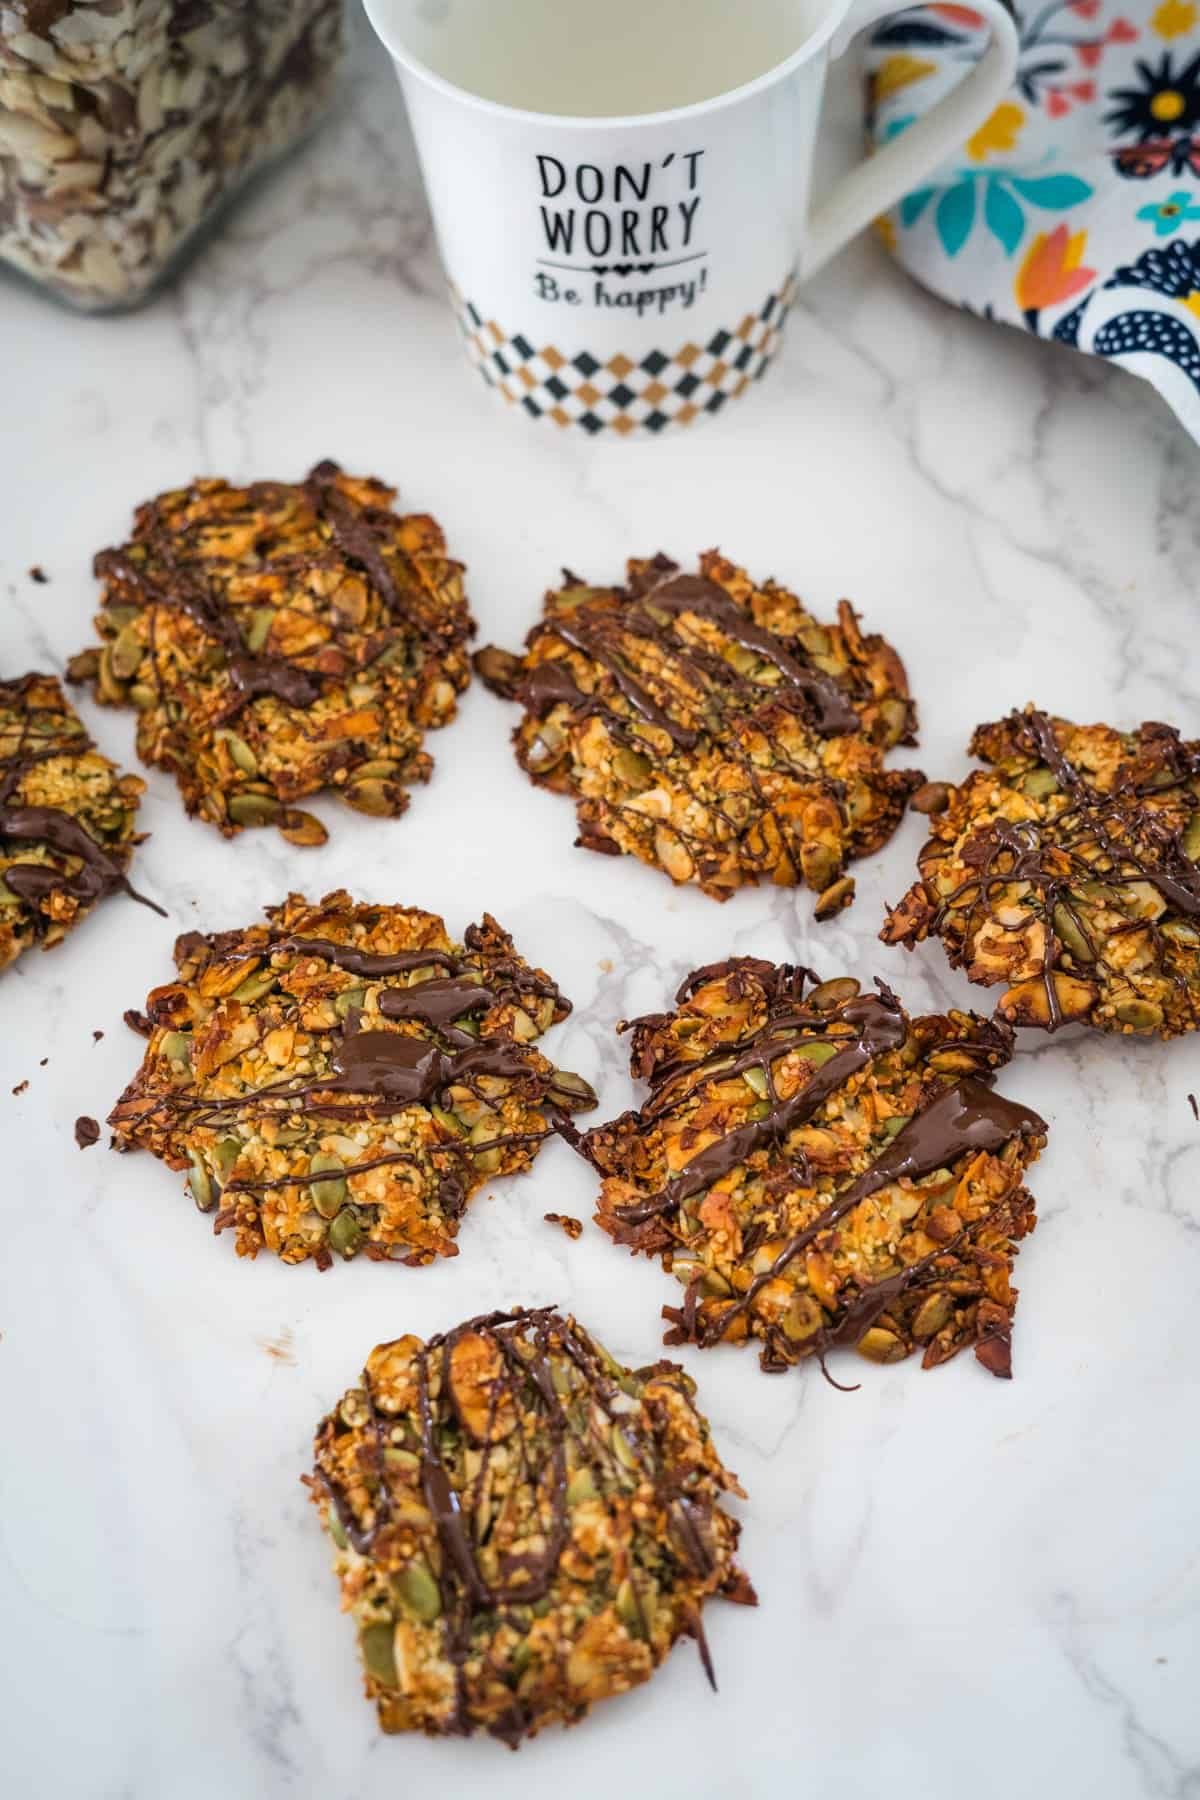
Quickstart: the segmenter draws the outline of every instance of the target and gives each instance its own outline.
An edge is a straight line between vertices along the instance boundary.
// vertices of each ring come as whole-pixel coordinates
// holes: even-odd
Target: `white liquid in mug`
[[[478,96],[513,107],[551,114],[602,117],[645,114],[702,102],[756,79],[790,57],[812,32],[822,10],[818,0],[403,0],[389,9],[405,46],[435,73]]]

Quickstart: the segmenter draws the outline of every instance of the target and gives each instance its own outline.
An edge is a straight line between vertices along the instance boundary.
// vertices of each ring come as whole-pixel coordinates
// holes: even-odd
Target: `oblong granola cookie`
[[[173,1168],[189,1168],[189,1189],[201,1212],[214,1212],[215,1231],[235,1228],[238,1255],[254,1257],[264,1246],[289,1263],[331,1264],[333,1254],[420,1264],[457,1253],[454,1241],[468,1199],[486,1179],[527,1169],[557,1118],[596,1103],[586,1081],[552,1067],[531,1042],[571,1009],[548,974],[525,963],[502,928],[488,915],[454,944],[437,915],[395,905],[356,904],[342,891],[314,904],[295,894],[267,913],[267,923],[209,936],[189,932],[176,943],[177,980],[150,993],[142,1023],[150,1038],[142,1065],[109,1118],[117,1149],[147,1148]]]
[[[919,856],[920,879],[889,914],[881,938],[910,948],[928,936],[940,936],[951,962],[982,986],[1005,984],[997,1010],[1009,1023],[1051,1029],[1070,1021],[1113,1032],[1171,1037],[1200,1026],[1200,742],[1184,742],[1173,727],[1153,721],[1125,734],[1105,725],[1080,726],[1030,708],[975,730],[969,750],[989,766],[971,773],[959,787],[936,790],[929,837]]]
[[[130,542],[97,554],[94,568],[106,586],[96,623],[103,645],[73,659],[71,678],[92,681],[99,702],[138,709],[138,755],[173,772],[188,809],[230,836],[249,826],[276,824],[294,844],[320,844],[327,833],[294,803],[327,787],[358,812],[397,817],[408,804],[407,786],[427,780],[434,765],[422,746],[424,731],[449,723],[470,673],[465,646],[475,627],[463,597],[461,565],[446,558],[444,536],[433,518],[392,512],[395,490],[324,461],[300,484],[263,481],[238,489],[219,479],[202,480],[139,506]]]
[[[881,848],[895,829],[919,774],[883,769],[887,749],[914,742],[915,715],[902,663],[883,638],[862,635],[854,608],[842,601],[836,625],[819,625],[795,596],[771,581],[757,588],[743,571],[713,551],[700,557],[700,575],[684,575],[668,557],[629,561],[626,587],[592,588],[565,572],[566,587],[546,596],[543,620],[531,630],[523,658],[490,647],[475,655],[475,668],[492,689],[523,704],[527,714],[514,733],[518,761],[535,783],[576,797],[581,846],[611,854],[632,854],[718,899],[759,880],[806,885],[818,893],[817,917],[829,917],[851,901],[854,885],[846,863]]]
[[[0,683],[0,970],[35,943],[52,948],[107,894],[120,889],[150,905],[129,886],[127,874],[133,848],[141,841],[134,829],[143,783],[137,776],[121,774],[113,763],[98,752],[55,676],[34,673]]]
[[[682,1635],[695,1636],[711,1678],[700,1608],[714,1593],[753,1605],[754,1591],[734,1560],[740,1525],[719,1505],[723,1494],[743,1492],[717,1455],[688,1374],[668,1361],[635,1371],[622,1367],[574,1319],[546,1309],[488,1314],[424,1344],[412,1335],[374,1348],[360,1381],[317,1429],[310,1489],[335,1547],[344,1608],[354,1616],[369,1697],[386,1732],[420,1730],[431,1736],[488,1732],[515,1747],[550,1722],[574,1723],[593,1705],[647,1680]]]
[[[586,1134],[582,1146],[604,1179],[597,1221],[619,1244],[660,1258],[687,1290],[681,1307],[664,1307],[668,1343],[761,1342],[761,1366],[772,1371],[836,1347],[853,1347],[873,1361],[891,1362],[921,1348],[924,1368],[943,1362],[969,1344],[992,1374],[1009,1376],[1011,1322],[1017,1296],[1009,1280],[1017,1241],[1033,1228],[1036,1213],[1022,1176],[1045,1142],[1045,1121],[991,1091],[995,1072],[1009,1060],[1013,1040],[1007,1028],[963,1012],[910,1018],[884,983],[869,997],[851,977],[821,983],[806,969],[743,957],[695,971],[679,988],[675,1011],[633,1021],[631,1070],[651,1085],[644,1106]]]

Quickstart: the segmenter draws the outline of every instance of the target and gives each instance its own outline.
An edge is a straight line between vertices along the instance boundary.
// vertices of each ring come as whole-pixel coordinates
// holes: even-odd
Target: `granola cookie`
[[[143,840],[135,834],[136,815],[144,784],[137,776],[120,774],[115,765],[97,751],[55,676],[30,673],[19,679],[0,681],[0,970],[39,941],[45,949],[54,946],[107,894],[119,889],[151,906],[131,888],[126,875],[133,848]]]
[[[234,1227],[238,1255],[253,1257],[265,1246],[286,1262],[330,1266],[333,1254],[420,1264],[457,1253],[454,1240],[468,1199],[487,1179],[526,1170],[558,1117],[596,1103],[586,1081],[552,1067],[531,1042],[571,1010],[551,978],[519,957],[508,934],[487,914],[455,944],[437,915],[396,905],[356,904],[342,891],[313,904],[296,894],[267,912],[267,923],[208,936],[189,932],[175,945],[178,979],[151,992],[145,1007],[149,1040],[141,1068],[109,1117],[116,1149],[147,1148],[173,1168],[189,1168],[189,1191],[201,1212],[213,1212],[216,1233]]]
[[[1010,1335],[1016,1295],[1009,1278],[1017,1241],[1033,1229],[1036,1211],[1022,1177],[1045,1143],[1045,1122],[991,1091],[995,1073],[1010,1059],[1013,1035],[1004,1026],[961,1012],[910,1018],[883,982],[867,997],[851,977],[819,983],[807,969],[741,957],[695,971],[680,987],[673,1012],[633,1021],[631,1070],[651,1085],[643,1107],[590,1132],[581,1142],[603,1179],[597,1221],[617,1243],[659,1258],[687,1290],[681,1307],[664,1307],[668,1343],[761,1342],[761,1367],[773,1371],[844,1345],[879,1363],[900,1360],[920,1347],[925,1368],[945,1361],[967,1345],[994,1375],[1011,1374]]]
[[[327,837],[323,826],[294,803],[327,787],[358,812],[394,818],[405,810],[409,784],[428,780],[433,760],[422,748],[424,731],[450,722],[470,674],[465,646],[475,627],[463,597],[461,565],[447,559],[442,531],[431,517],[393,513],[394,489],[323,462],[299,485],[263,481],[241,489],[211,478],[139,506],[130,542],[97,554],[94,568],[106,587],[96,625],[104,644],[73,659],[71,677],[92,682],[99,702],[137,708],[139,756],[174,773],[187,808],[230,837],[247,826],[277,825],[294,844],[317,844]]]
[[[565,571],[566,587],[550,594],[522,658],[490,647],[476,654],[475,669],[491,688],[525,706],[525,717],[513,733],[518,761],[535,783],[576,797],[580,846],[610,854],[632,854],[721,901],[745,883],[805,884],[818,894],[817,917],[831,917],[854,897],[847,862],[880,849],[894,831],[920,774],[883,769],[887,749],[915,742],[915,716],[902,663],[883,638],[862,635],[853,607],[841,601],[836,625],[821,626],[791,593],[771,581],[757,588],[745,573],[713,551],[700,557],[700,576],[686,575],[667,557],[629,561],[625,588],[590,588]]]
[[[754,1605],[754,1591],[734,1560],[740,1525],[719,1505],[723,1494],[743,1492],[716,1454],[689,1375],[668,1361],[635,1371],[623,1367],[573,1319],[546,1309],[491,1313],[428,1342],[409,1335],[373,1349],[361,1379],[317,1429],[310,1490],[334,1544],[344,1609],[354,1614],[367,1691],[385,1732],[420,1730],[431,1736],[487,1732],[515,1747],[550,1722],[575,1723],[596,1703],[649,1679],[680,1636],[695,1636],[711,1679],[700,1608],[714,1593]]]
[[[941,937],[951,962],[982,986],[1005,985],[996,1010],[1008,1023],[1053,1029],[1072,1021],[1110,1032],[1170,1037],[1200,1026],[1200,742],[1183,742],[1175,728],[1153,721],[1125,734],[1105,725],[1079,726],[1031,708],[975,730],[969,749],[988,766],[972,772],[960,787],[936,787],[920,804],[936,808],[919,860],[920,879],[888,915],[882,940],[910,947],[932,934]]]

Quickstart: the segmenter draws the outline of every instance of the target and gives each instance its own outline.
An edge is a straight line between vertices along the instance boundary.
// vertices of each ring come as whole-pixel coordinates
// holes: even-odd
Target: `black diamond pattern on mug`
[[[603,358],[583,350],[569,357],[551,344],[538,347],[528,331],[508,333],[450,287],[456,315],[470,358],[488,383],[534,418],[548,418],[561,427],[579,427],[591,435],[607,430],[625,434],[638,430],[658,431],[720,410],[763,374],[779,345],[782,328],[795,288],[790,277],[779,292],[769,295],[758,312],[747,314],[736,327],[717,329],[702,344],[688,339],[673,351],[655,348],[635,360],[620,353]]]

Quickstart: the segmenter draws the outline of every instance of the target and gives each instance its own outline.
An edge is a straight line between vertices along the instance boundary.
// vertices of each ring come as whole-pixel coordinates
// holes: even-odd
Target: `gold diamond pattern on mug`
[[[653,432],[716,412],[761,377],[779,345],[782,328],[795,288],[791,277],[780,291],[769,296],[757,314],[747,314],[735,328],[718,330],[703,343],[688,341],[672,352],[652,350],[636,361],[620,352],[602,360],[584,351],[569,357],[550,344],[538,348],[523,334],[509,335],[451,287],[456,315],[470,359],[489,383],[535,418],[547,418],[562,427],[577,426],[592,434],[608,429],[625,435],[641,428]]]

